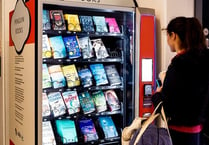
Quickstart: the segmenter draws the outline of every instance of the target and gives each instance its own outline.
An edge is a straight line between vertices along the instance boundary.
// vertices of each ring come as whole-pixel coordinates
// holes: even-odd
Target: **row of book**
[[[63,37],[61,35],[50,37],[49,38],[47,34],[44,34],[42,37],[42,57],[45,58],[52,58],[57,59],[64,58],[75,59],[81,57],[83,57],[83,59],[87,59],[92,58],[96,56],[97,59],[107,58],[109,55],[105,46],[101,38],[93,39],[91,39],[87,36],[78,38],[76,35],[71,36],[67,36]]]
[[[86,32],[105,32],[116,33],[120,33],[120,30],[117,23],[115,18],[102,16],[92,16],[73,14],[69,14],[67,13],[65,14],[64,15],[62,10],[43,10],[43,14],[42,21],[43,30],[65,30],[79,32],[81,31]]]
[[[95,84],[97,86],[104,85],[108,85],[113,86],[120,85],[122,82],[119,74],[115,65],[113,64],[104,65],[101,63],[97,63],[99,64],[92,64],[77,68],[75,64],[65,65],[52,65],[42,64],[42,87],[43,89],[52,88],[56,89],[58,88],[62,88],[67,86],[69,88],[76,87],[82,85],[84,88],[89,87]]]
[[[114,90],[105,90],[107,91],[97,90],[99,91],[89,92],[88,91],[77,93],[77,91],[54,92],[48,93],[42,93],[42,115],[43,117],[47,117],[53,114],[54,117],[58,117],[63,115],[67,113],[70,115],[81,112],[84,114],[88,114],[94,112],[101,113],[99,112],[110,111],[115,111],[120,109],[120,103],[118,98],[117,95]]]
[[[97,130],[101,129],[104,135],[104,139],[108,139],[113,138],[118,136],[118,133],[114,123],[111,117],[112,116],[99,116],[95,122],[91,119],[87,118],[83,118],[78,120],[78,124],[76,127],[76,124],[74,120],[67,119],[59,120],[60,119],[55,120],[55,128],[50,121],[46,121],[42,122],[42,128],[43,132],[42,137],[42,145],[56,145],[56,142],[60,142],[60,140],[62,144],[75,143],[79,141],[79,135],[81,134],[83,140],[81,141],[85,142],[96,141],[99,139],[98,131]],[[55,134],[53,128],[57,131],[56,132],[59,136],[59,138],[55,138]],[[78,129],[81,133],[77,133]]]

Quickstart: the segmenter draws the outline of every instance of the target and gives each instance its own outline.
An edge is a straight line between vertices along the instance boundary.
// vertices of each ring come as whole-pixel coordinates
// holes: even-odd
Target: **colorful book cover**
[[[70,65],[67,65],[62,67],[63,72],[65,77],[66,77],[67,81],[67,85],[68,87],[72,87],[79,86],[80,84],[80,80],[78,75],[77,70],[74,64]]]
[[[50,116],[51,113],[49,103],[48,98],[46,93],[42,93],[42,117],[45,117]]]
[[[68,31],[73,31],[80,32],[81,30],[79,19],[78,15],[76,14],[65,14],[64,17],[68,24]]]
[[[78,40],[77,36],[66,36],[68,37],[63,37],[63,39],[65,46],[67,50],[68,56],[70,59],[78,58],[81,57],[81,51],[79,47]]]
[[[56,142],[54,134],[51,123],[50,121],[46,121],[42,122],[42,145],[56,145]]]
[[[52,65],[48,67],[49,73],[51,77],[53,86],[55,88],[61,88],[66,86],[66,81],[64,76],[60,65]]]
[[[106,16],[105,20],[109,27],[109,32],[112,33],[120,33],[120,30],[117,23],[115,18],[107,18]]]
[[[91,71],[87,68],[82,68],[84,69],[80,69],[78,72],[78,74],[81,80],[81,82],[84,88],[85,87],[89,87],[93,85],[92,80],[92,75]]]
[[[104,95],[102,91],[100,90],[95,92],[94,93],[93,91],[91,95],[94,101],[96,108],[97,112],[102,112],[107,110],[106,100]]]
[[[83,93],[79,93],[79,100],[84,114],[86,114],[91,113],[95,111],[95,108],[93,100],[88,92],[81,92]]]
[[[97,59],[107,58],[109,55],[105,46],[102,40],[103,39],[97,38],[99,39],[93,39],[91,40],[93,48],[94,48],[96,55]]]
[[[51,49],[52,47],[53,57],[54,59],[65,58],[67,55],[65,46],[63,40],[62,36],[52,36],[54,37],[49,37],[50,43]]]
[[[49,10],[43,10],[42,13],[42,29],[45,30],[51,30],[51,26],[50,19]]]
[[[107,25],[106,24],[105,17],[103,16],[93,16],[93,20],[95,25],[96,25],[96,32],[108,32]]]
[[[61,10],[50,10],[49,13],[50,13],[50,17],[52,24],[52,29],[55,30],[66,30],[66,26],[63,14],[63,11]]]
[[[66,108],[60,92],[52,92],[54,93],[49,93],[48,96],[49,103],[54,116],[55,117],[61,116],[62,115],[66,113]]]
[[[116,85],[120,85],[122,83],[118,72],[115,65],[107,65],[106,64],[105,69],[110,85],[112,86]]]
[[[95,141],[93,140],[98,140],[98,135],[96,131],[95,126],[92,119],[83,119],[79,120],[79,125],[82,135],[83,133],[84,138],[84,142]]]
[[[94,26],[92,16],[87,16],[81,15],[80,17],[79,15],[80,21],[81,26],[82,24],[82,31],[87,32],[94,32],[95,30],[94,31]]]
[[[77,134],[76,129],[76,128],[75,124],[73,120],[65,119],[61,120],[57,120],[55,121],[56,123],[56,128],[58,133],[61,138],[62,143],[65,144],[73,143],[78,142]]]
[[[114,90],[108,90],[104,92],[107,103],[110,110],[111,111],[115,111],[120,109],[120,103],[116,94]]]
[[[83,59],[86,59],[94,57],[94,53],[90,38],[87,36],[85,37],[80,37],[79,40],[79,45],[82,52]]]
[[[65,91],[67,92],[62,92],[62,95],[66,106],[68,110],[68,114],[70,115],[75,113],[80,112],[80,104],[78,96],[77,91]]]
[[[52,83],[48,69],[47,64],[42,64],[42,89],[51,88],[52,87]]]
[[[42,36],[42,58],[51,58],[52,57],[52,53],[50,45],[48,36],[45,34],[43,35]]]
[[[117,131],[114,123],[111,117],[109,116],[101,116],[98,118],[99,122],[99,123],[104,133],[106,139],[114,137],[117,137],[118,136],[118,132]]]
[[[92,73],[97,86],[108,84],[108,82],[105,70],[103,64],[91,64],[90,67],[90,69]]]

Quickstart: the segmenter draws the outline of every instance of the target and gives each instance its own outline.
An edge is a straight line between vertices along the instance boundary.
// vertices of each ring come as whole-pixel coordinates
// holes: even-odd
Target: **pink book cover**
[[[105,18],[106,23],[108,23],[109,28],[109,32],[112,33],[120,33],[120,31],[117,23],[115,18]]]

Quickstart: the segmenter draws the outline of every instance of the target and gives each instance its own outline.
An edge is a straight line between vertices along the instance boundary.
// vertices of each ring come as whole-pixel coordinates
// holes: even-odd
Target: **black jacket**
[[[183,54],[177,55],[173,58],[167,70],[165,80],[164,80],[162,92],[156,93],[152,96],[152,100],[155,105],[162,100],[166,115],[170,118],[169,124],[176,125],[191,126],[200,124],[204,123],[205,119],[209,115],[207,111],[209,110],[208,104],[209,96],[209,50],[207,49],[199,53],[195,52],[187,52]]]

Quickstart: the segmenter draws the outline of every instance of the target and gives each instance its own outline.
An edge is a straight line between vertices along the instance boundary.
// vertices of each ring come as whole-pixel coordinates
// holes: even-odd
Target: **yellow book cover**
[[[68,24],[68,30],[71,31],[76,31],[80,32],[81,30],[79,19],[78,15],[74,14],[65,14],[64,17]]]
[[[79,86],[80,84],[80,80],[78,75],[77,70],[74,64],[70,65],[64,66],[62,68],[64,76],[66,77],[67,81],[67,83],[68,87],[72,87]]]

